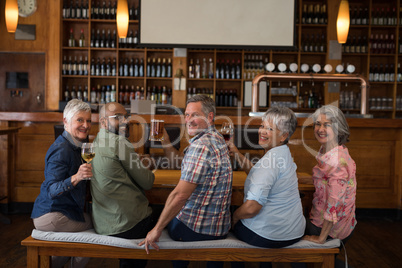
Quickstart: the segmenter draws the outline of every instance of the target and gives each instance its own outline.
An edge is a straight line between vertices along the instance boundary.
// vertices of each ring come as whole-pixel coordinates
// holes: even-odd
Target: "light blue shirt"
[[[269,150],[256,164],[251,170],[246,180],[244,188],[244,202],[247,200],[253,200],[259,203],[263,207],[255,217],[247,219],[242,219],[242,224],[260,236],[264,238],[276,241],[285,241],[299,238],[303,236],[305,228],[305,220],[298,188],[298,180],[296,172],[297,167],[293,160],[289,149],[287,145],[282,145]]]

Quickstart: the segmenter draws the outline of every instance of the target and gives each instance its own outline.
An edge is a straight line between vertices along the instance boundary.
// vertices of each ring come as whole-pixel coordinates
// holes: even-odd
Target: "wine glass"
[[[88,163],[90,163],[93,159],[95,157],[95,153],[93,143],[83,143],[81,148],[81,153],[82,159]],[[84,178],[87,180],[91,180],[91,178]]]
[[[229,141],[231,137],[232,137],[234,132],[234,128],[233,123],[223,123],[221,128],[220,132],[224,138],[226,140],[224,141]]]

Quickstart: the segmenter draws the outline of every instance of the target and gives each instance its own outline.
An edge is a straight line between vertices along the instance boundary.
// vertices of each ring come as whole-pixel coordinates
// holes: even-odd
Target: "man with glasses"
[[[144,238],[152,226],[151,214],[152,210],[146,197],[143,191],[151,189],[154,181],[154,174],[143,165],[134,149],[132,143],[127,139],[129,136],[129,118],[126,110],[121,104],[113,102],[105,105],[100,109],[99,132],[94,141],[95,153],[95,157],[92,162],[92,166],[93,178],[91,182],[92,206],[93,223],[96,231],[99,234],[131,239]],[[120,267],[146,267],[146,260],[136,260],[120,259]]]

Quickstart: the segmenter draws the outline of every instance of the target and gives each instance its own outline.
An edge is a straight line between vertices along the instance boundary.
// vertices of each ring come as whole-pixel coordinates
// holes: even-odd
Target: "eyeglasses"
[[[125,115],[121,114],[114,114],[116,115],[108,116],[108,118],[114,118],[119,120],[119,122],[123,122],[125,120],[127,121],[130,117],[130,115],[128,114]]]

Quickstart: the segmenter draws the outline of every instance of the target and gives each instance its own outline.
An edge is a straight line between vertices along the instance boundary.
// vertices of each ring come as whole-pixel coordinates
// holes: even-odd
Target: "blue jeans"
[[[242,222],[238,221],[235,226],[233,231],[237,238],[251,245],[260,247],[269,248],[282,248],[293,244],[299,241],[301,237],[296,239],[284,241],[278,241],[270,240],[260,236],[242,224]],[[244,263],[240,262],[232,262],[231,268],[241,268],[245,267]],[[271,268],[272,264],[268,262],[260,263],[260,268]]]
[[[167,229],[169,234],[172,239],[176,241],[197,241],[214,240],[225,239],[227,235],[221,236],[213,236],[197,233],[192,230],[176,218],[175,218],[168,224]],[[173,267],[178,268],[187,267],[189,263],[188,261],[172,261]],[[207,268],[222,268],[224,264],[223,262],[207,262]]]

